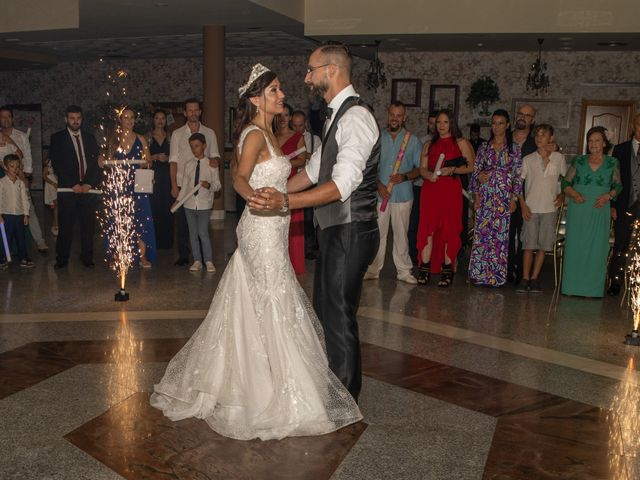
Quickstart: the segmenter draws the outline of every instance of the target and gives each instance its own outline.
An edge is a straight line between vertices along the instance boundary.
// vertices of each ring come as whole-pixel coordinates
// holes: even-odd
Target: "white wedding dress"
[[[362,416],[353,398],[328,367],[322,328],[305,293],[296,279],[288,254],[289,215],[274,213],[255,213],[246,208],[237,227],[238,248],[230,260],[215,292],[208,314],[194,335],[169,364],[161,382],[154,387],[150,403],[174,421],[192,417],[204,419],[218,434],[237,439],[279,439],[285,437],[325,434],[361,420]],[[284,192],[291,167],[288,159],[276,153],[265,135],[271,158],[256,165],[249,182],[252,188],[272,186]],[[238,146],[240,151],[246,135],[258,127],[250,126],[243,131]]]

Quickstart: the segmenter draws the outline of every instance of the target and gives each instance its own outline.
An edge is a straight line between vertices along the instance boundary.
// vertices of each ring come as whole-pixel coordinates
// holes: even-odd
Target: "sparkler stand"
[[[629,345],[640,346],[640,335],[638,331],[639,330],[632,330],[631,333],[626,335],[625,338],[625,344]]]
[[[115,296],[114,300],[118,302],[124,302],[129,300],[129,293],[124,290],[126,289],[122,288],[115,295]]]

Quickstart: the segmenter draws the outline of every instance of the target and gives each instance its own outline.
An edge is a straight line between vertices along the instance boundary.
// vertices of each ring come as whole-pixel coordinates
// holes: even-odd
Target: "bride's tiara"
[[[259,63],[256,63],[252,68],[251,73],[247,82],[238,89],[240,98],[258,78],[265,73],[270,71],[270,69]]]

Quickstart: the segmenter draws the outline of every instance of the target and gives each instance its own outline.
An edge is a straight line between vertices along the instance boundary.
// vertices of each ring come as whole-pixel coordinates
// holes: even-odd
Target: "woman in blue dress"
[[[150,168],[150,163],[144,165],[133,165],[129,171],[129,192],[134,195],[135,213],[135,226],[138,239],[139,255],[139,265],[144,268],[150,268],[156,257],[156,244],[150,197],[148,193],[134,193],[135,171],[140,168]],[[134,132],[135,114],[133,110],[126,108],[118,116],[119,129],[110,145],[110,157],[117,160],[151,160],[148,144],[144,137]]]

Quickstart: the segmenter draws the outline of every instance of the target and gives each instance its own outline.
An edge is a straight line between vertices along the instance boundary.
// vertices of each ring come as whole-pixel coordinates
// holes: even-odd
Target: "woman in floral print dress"
[[[509,113],[501,109],[494,112],[491,119],[491,136],[488,142],[482,144],[478,151],[469,189],[474,195],[474,207],[476,211],[475,229],[469,268],[469,277],[474,285],[501,286],[506,282],[507,270],[510,214],[515,210],[517,197],[521,194],[522,184],[520,173],[522,163],[520,149],[513,141],[509,127]]]

